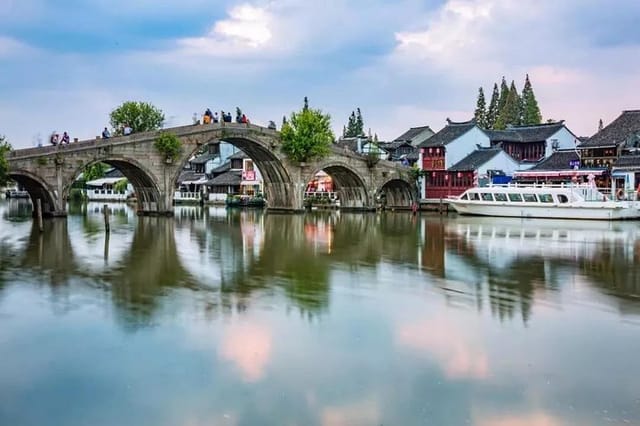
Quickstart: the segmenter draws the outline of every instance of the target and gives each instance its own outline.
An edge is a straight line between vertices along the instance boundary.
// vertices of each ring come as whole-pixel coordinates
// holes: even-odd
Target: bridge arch
[[[411,207],[413,203],[417,202],[417,195],[415,186],[403,179],[394,177],[389,179],[382,183],[377,191],[377,197],[384,199],[383,204],[389,208],[407,208]]]
[[[9,178],[15,181],[27,191],[34,206],[39,198],[41,200],[42,212],[43,216],[50,217],[57,216],[59,212],[63,211],[61,199],[55,190],[43,179],[39,176],[29,171],[22,169],[18,169],[9,171]]]
[[[253,162],[262,175],[266,200],[270,209],[289,205],[294,198],[292,179],[284,164],[275,152],[276,146],[275,140],[271,143],[265,143],[251,137],[251,135],[234,135],[226,136],[224,130],[212,135],[210,134],[204,138],[184,156],[172,179],[172,187],[176,187],[177,180],[185,165],[197,151],[208,145],[223,142],[228,143],[243,151]],[[170,198],[173,202],[173,193]]]
[[[322,165],[315,169],[310,173],[305,175],[305,191],[307,183],[311,181],[318,172],[323,171],[333,178],[334,188],[340,202],[340,209],[370,209],[373,205],[372,200],[372,196],[367,189],[366,183],[357,171],[344,162],[334,161]]]
[[[121,171],[134,188],[138,206],[137,211],[139,215],[144,215],[160,211],[167,211],[161,192],[157,185],[158,179],[163,178],[156,176],[137,160],[126,157],[105,156],[101,158],[97,158],[76,168],[64,189],[63,195],[63,199],[67,200],[73,183],[82,172],[86,168],[98,163],[105,163]]]

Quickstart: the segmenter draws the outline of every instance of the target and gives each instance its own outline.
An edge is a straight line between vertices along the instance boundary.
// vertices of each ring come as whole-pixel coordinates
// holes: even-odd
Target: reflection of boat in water
[[[447,223],[446,231],[480,248],[496,261],[500,263],[508,258],[522,256],[538,256],[544,258],[557,258],[572,259],[597,257],[605,247],[621,247],[629,256],[633,256],[635,245],[640,242],[640,227],[634,222],[602,222],[598,221],[578,222],[571,220],[559,220],[553,219],[532,221],[527,219],[475,217],[460,217]]]
[[[265,199],[261,197],[239,196],[234,196],[226,198],[226,207],[235,207],[258,208],[263,208],[265,205]]]
[[[618,201],[610,200],[595,187],[590,185],[505,185],[474,188],[469,189],[459,196],[448,200],[450,205],[460,214],[472,215],[506,217],[537,218],[581,219],[608,220],[635,219],[640,218],[640,201]]]

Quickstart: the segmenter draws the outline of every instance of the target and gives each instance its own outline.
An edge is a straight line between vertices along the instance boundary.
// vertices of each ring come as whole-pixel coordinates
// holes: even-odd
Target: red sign
[[[242,180],[248,181],[252,181],[256,180],[255,171],[243,171],[242,174]]]
[[[423,169],[426,170],[444,170],[445,168],[445,163],[444,159],[440,158],[424,158],[423,161]]]

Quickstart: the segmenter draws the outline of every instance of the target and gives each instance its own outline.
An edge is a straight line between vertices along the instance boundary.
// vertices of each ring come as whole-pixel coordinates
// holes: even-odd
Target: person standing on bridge
[[[63,134],[62,138],[60,142],[60,144],[69,144],[70,140],[70,138],[67,132],[65,131]]]
[[[130,124],[125,124],[125,126],[123,130],[123,135],[130,135],[132,132],[132,128],[128,125]]]
[[[213,123],[218,123],[219,121],[219,119],[218,112],[216,111],[213,116]]]
[[[102,132],[102,137],[103,139],[107,139],[111,137],[109,130],[108,130],[106,126]]]
[[[54,131],[51,136],[50,139],[50,143],[55,146],[56,145],[58,144],[59,140],[59,135]]]

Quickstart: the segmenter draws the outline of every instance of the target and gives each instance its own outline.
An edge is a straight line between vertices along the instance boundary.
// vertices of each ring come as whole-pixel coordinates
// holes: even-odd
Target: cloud
[[[337,406],[329,406],[324,408],[322,412],[321,421],[322,426],[343,426],[372,425],[379,424],[381,416],[379,405],[373,400],[364,400],[353,403]]]
[[[234,324],[227,328],[222,339],[220,355],[223,359],[232,362],[240,371],[244,381],[249,382],[255,382],[261,379],[265,375],[265,370],[271,357],[272,345],[272,336],[270,330],[262,325],[251,323],[245,323],[241,324]]]
[[[489,375],[489,363],[488,356],[482,345],[477,331],[470,327],[456,324],[453,319],[443,315],[417,322],[405,323],[400,324],[396,330],[396,343],[402,347],[415,350],[419,354],[433,357],[440,365],[449,379],[486,379]]]
[[[537,412],[533,413],[521,414],[514,415],[494,416],[479,420],[474,423],[478,426],[563,426],[568,424],[543,412]]]

